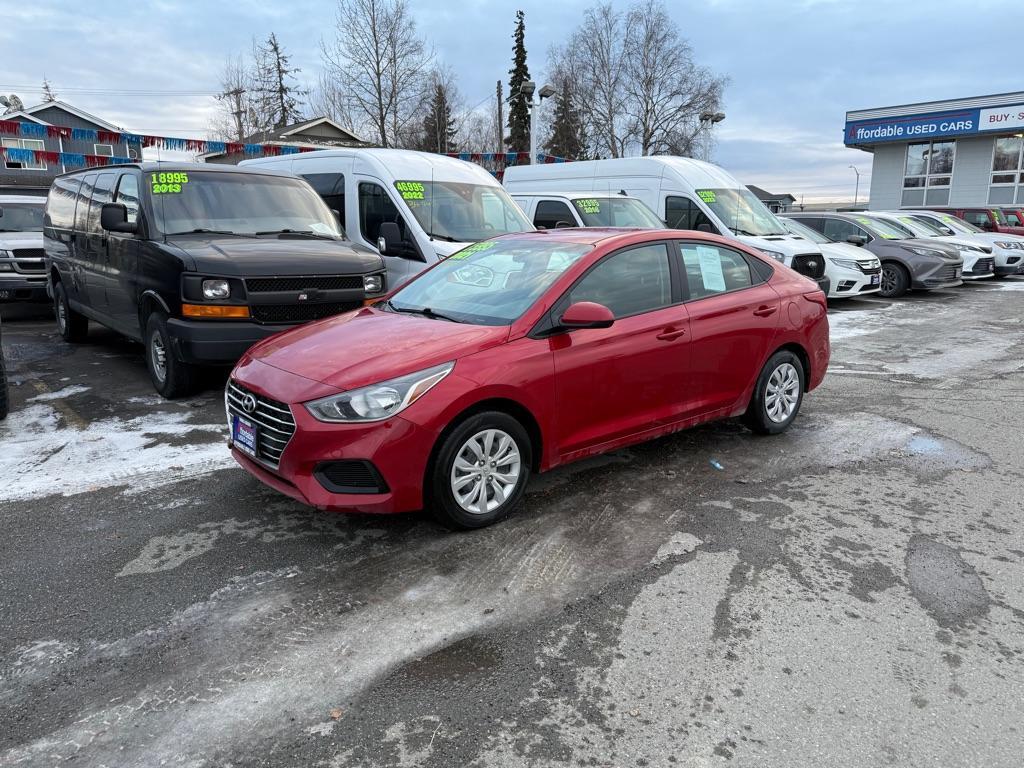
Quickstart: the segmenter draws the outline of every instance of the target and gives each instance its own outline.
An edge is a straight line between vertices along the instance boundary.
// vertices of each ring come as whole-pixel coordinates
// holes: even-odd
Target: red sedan
[[[266,484],[302,502],[327,510],[390,513],[429,507],[448,525],[470,528],[490,524],[515,507],[532,473],[717,419],[740,416],[753,431],[770,435],[785,430],[797,416],[804,394],[822,383],[830,355],[825,297],[812,281],[734,241],[699,232],[567,229],[509,235],[473,245],[434,266],[377,305],[290,330],[255,345],[233,370],[225,395],[234,456],[242,466]]]

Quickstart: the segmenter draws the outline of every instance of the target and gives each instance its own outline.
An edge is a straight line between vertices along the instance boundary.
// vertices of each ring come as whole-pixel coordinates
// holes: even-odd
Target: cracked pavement
[[[0,765],[171,766],[814,766],[1014,766],[1024,751],[1024,458],[1024,278],[886,301],[875,298],[833,304],[833,367],[788,434],[760,439],[733,422],[706,426],[536,477],[518,514],[492,529],[448,534],[423,516],[333,516],[309,510],[259,485],[227,459],[218,376],[194,399],[168,404],[151,395],[139,347],[94,326],[88,343],[73,349],[60,342],[45,309],[4,306],[4,345],[13,381],[13,411],[0,432]]]

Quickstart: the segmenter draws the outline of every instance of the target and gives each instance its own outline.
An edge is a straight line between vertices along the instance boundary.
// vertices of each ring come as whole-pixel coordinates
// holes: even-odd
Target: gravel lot
[[[0,765],[111,766],[786,766],[956,766],[1019,767],[1024,746],[1024,279],[1011,279],[889,301],[866,299],[833,305],[833,368],[787,435],[758,439],[733,422],[707,426],[535,478],[520,514],[497,526],[473,533],[446,533],[420,514],[381,518],[319,514],[263,487],[235,466],[226,451],[219,376],[200,397],[167,404],[152,393],[139,347],[94,326],[87,345],[63,345],[45,308],[5,306],[3,339],[13,385],[13,411],[0,431]]]

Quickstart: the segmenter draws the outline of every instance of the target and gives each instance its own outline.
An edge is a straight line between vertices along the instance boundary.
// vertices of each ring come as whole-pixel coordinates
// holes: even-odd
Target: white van
[[[619,194],[640,199],[671,228],[711,232],[734,238],[754,247],[816,281],[827,295],[828,288],[823,255],[814,243],[789,233],[778,220],[749,190],[723,169],[710,163],[674,156],[652,156],[511,167],[505,170],[503,184],[512,195],[552,193],[572,190],[612,196]]]
[[[597,195],[592,192],[562,193],[517,193],[510,195],[536,227],[550,229],[565,227],[615,227],[662,228],[666,225],[642,202],[636,198],[623,195]]]
[[[401,285],[427,267],[470,244],[502,234],[534,230],[533,226],[492,175],[478,165],[437,154],[407,150],[350,148],[323,150],[242,161],[241,166],[254,165],[288,171],[305,179],[338,214],[349,239],[381,253],[387,265],[389,290]]]

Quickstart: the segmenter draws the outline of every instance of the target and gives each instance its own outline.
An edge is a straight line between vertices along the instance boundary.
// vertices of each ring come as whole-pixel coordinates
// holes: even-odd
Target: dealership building
[[[904,207],[967,207],[1024,204],[1024,92],[859,110],[847,112],[844,139],[846,146],[872,153],[870,209],[890,209]]]

